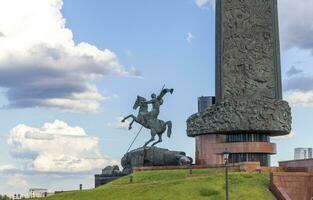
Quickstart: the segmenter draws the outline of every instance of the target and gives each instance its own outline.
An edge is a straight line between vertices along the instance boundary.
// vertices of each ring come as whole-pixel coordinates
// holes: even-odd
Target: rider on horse
[[[160,112],[160,107],[163,103],[163,98],[168,92],[172,94],[174,90],[175,89],[163,89],[157,97],[156,94],[152,94],[151,97],[152,99],[148,102],[144,97],[138,96],[136,101],[133,107],[136,110],[139,106],[139,112],[137,116],[132,115],[132,114],[126,117],[121,121],[124,122],[129,118],[133,118],[129,125],[129,129],[131,129],[134,122],[136,122],[140,124],[144,127],[148,129],[150,129],[151,135],[151,139],[145,143],[144,147],[146,146],[151,142],[155,140],[155,136],[158,135],[159,138],[160,139],[151,145],[153,146],[161,142],[162,142],[162,135],[167,129],[167,136],[169,137],[171,136],[172,122],[170,121],[165,121],[158,119],[158,116]],[[148,104],[152,104],[152,110],[148,112]]]
[[[175,89],[163,89],[157,97],[155,93],[154,92],[151,96],[152,99],[151,100],[146,102],[148,104],[152,104],[152,109],[148,114],[151,120],[152,119],[157,119],[160,112],[160,107],[163,103],[163,98],[169,91],[172,94],[174,90]]]

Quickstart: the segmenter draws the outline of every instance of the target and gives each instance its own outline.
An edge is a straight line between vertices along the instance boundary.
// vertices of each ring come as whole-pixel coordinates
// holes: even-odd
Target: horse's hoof
[[[125,121],[125,119],[121,120],[122,123],[126,122]]]
[[[127,128],[130,130],[133,128],[131,127]]]

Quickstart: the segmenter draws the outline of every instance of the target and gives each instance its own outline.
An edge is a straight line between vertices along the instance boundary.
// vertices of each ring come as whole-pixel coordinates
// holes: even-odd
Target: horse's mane
[[[146,101],[146,98],[143,97],[138,95],[137,97],[142,101]]]

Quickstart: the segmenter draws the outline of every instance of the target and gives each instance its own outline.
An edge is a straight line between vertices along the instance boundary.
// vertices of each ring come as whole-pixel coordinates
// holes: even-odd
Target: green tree
[[[11,198],[6,195],[0,195],[0,200],[11,200]]]

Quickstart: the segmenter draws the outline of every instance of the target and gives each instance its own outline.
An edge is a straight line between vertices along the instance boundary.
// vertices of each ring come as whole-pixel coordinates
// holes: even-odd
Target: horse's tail
[[[170,138],[172,133],[172,122],[171,121],[167,121],[166,123],[167,127],[167,134],[168,138]]]

